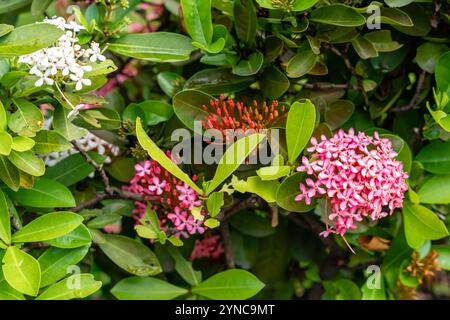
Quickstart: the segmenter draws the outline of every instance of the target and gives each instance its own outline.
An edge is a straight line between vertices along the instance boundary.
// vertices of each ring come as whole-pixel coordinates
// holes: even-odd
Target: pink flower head
[[[212,236],[207,236],[200,240],[196,240],[193,251],[192,251],[190,259],[193,260],[204,258],[214,259],[218,259],[224,252],[223,246],[220,242],[220,237],[216,235]]]
[[[187,238],[191,234],[200,234],[204,233],[203,220],[195,220],[193,216],[190,212],[193,208],[201,206],[202,202],[199,198],[197,192],[187,184],[179,180],[162,167],[155,161],[147,160],[135,165],[135,175],[131,180],[129,185],[122,187],[128,191],[143,195],[150,204],[152,209],[156,211],[160,221],[161,229],[171,233],[178,237],[182,236]],[[147,204],[137,201],[133,212],[138,223],[141,218],[145,215]],[[171,158],[169,151],[166,155]],[[194,175],[191,180],[196,180]],[[204,214],[204,210],[200,213]]]
[[[393,150],[390,140],[381,137],[375,132],[374,137],[368,136],[361,132],[355,134],[352,128],[346,134],[342,129],[328,140],[323,134],[319,143],[316,138],[311,138],[311,147],[306,150],[312,153],[312,160],[303,157],[301,166],[296,170],[306,172],[309,177],[300,186],[301,193],[294,199],[310,204],[312,198],[324,198],[331,203],[331,212],[326,218],[333,222],[335,230],[328,227],[321,235],[325,237],[332,233],[344,235],[347,230],[356,228],[355,222],[360,222],[365,217],[375,220],[391,215],[396,208],[401,208],[403,204],[403,195],[408,188],[405,180],[409,177],[403,170],[403,164],[395,159],[397,153]]]

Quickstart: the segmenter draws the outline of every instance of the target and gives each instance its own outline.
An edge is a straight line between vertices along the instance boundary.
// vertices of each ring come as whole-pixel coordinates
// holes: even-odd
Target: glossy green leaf
[[[3,266],[2,268],[4,277],[10,286],[20,292],[30,296],[37,296],[40,285],[41,271],[38,261],[34,257],[26,253],[14,246],[9,246],[3,258]]]
[[[421,203],[430,204],[446,204],[450,203],[450,175],[434,175],[429,179],[421,186],[417,192]]]
[[[222,192],[212,192],[208,197],[206,201],[206,205],[210,216],[214,217],[218,215],[221,209],[224,204],[224,193]]]
[[[353,47],[359,56],[360,58],[365,59],[373,58],[378,56],[378,53],[373,43],[361,35],[351,41]]]
[[[0,38],[0,56],[7,57],[12,57],[31,53],[45,47],[52,45],[64,32],[55,26],[47,23],[38,23],[34,24],[30,24],[18,27],[5,36]]]
[[[47,289],[35,299],[37,300],[61,300],[80,299],[89,296],[94,293],[101,288],[102,282],[95,280],[93,274],[75,274],[53,285]]]
[[[92,240],[91,234],[87,228],[84,224],[80,224],[79,226],[70,232],[62,236],[45,241],[54,247],[66,249],[71,249],[86,246],[91,244]]]
[[[441,92],[445,92],[449,93],[450,89],[450,52],[447,52],[440,57],[436,65],[435,70],[435,78],[437,86],[437,90]]]
[[[20,178],[19,171],[8,159],[8,158],[0,155],[0,180],[2,180],[8,187],[14,191],[18,191],[20,184]]]
[[[421,162],[426,171],[437,174],[450,174],[450,142],[435,141],[430,143],[421,149],[417,155],[415,159],[416,160]]]
[[[381,9],[381,15],[380,19],[381,23],[383,23],[395,26],[408,27],[413,27],[413,22],[409,16],[408,14],[401,10],[396,8],[388,8],[384,7],[382,8]]]
[[[196,287],[192,288],[192,292],[211,299],[224,300],[236,299],[237,300],[247,299],[252,297],[262,289],[264,285],[259,279],[248,271],[237,269],[233,269],[225,271],[216,274],[202,282],[201,284]]]
[[[175,269],[180,276],[188,283],[193,286],[198,286],[201,281],[201,271],[195,271],[192,266],[192,263],[185,259],[181,254],[175,247],[169,245],[168,250],[170,255],[175,261]]]
[[[241,0],[234,3],[233,10],[235,20],[235,24],[234,24],[237,36],[242,41],[246,43],[252,43],[254,42],[257,26],[257,18],[255,9],[252,1],[248,0]]]
[[[103,236],[106,241],[98,244],[102,251],[116,264],[124,270],[130,273],[143,277],[159,274],[162,270],[158,260],[154,253],[145,245],[133,239],[119,235],[112,235],[104,234]]]
[[[59,207],[64,208],[73,207],[76,205],[72,193],[61,183],[45,178],[39,178],[30,189],[21,189],[15,193],[11,193],[11,198],[22,205],[38,208],[52,208]]]
[[[38,131],[40,131],[42,127],[44,122],[44,118],[42,113],[37,106],[25,100],[21,99],[18,99],[14,101],[17,107],[17,111],[15,112],[9,117],[8,126],[10,130],[20,135],[28,137],[34,137]]]
[[[69,141],[79,139],[87,134],[87,129],[80,128],[74,125],[69,121],[68,116],[69,111],[62,107],[57,107],[54,112],[53,120],[52,124],[55,131],[59,133]]]
[[[408,245],[416,250],[420,248],[426,240],[435,240],[440,239],[448,235],[448,231],[444,224],[437,216],[434,212],[423,206],[414,204],[404,203],[403,210],[404,225],[406,238]]]
[[[449,50],[448,46],[442,44],[438,44],[430,42],[426,42],[417,48],[416,61],[419,66],[425,71],[429,73],[434,73],[435,67],[436,64],[442,54]]]
[[[338,26],[352,27],[364,25],[366,21],[363,15],[362,15],[352,8],[348,6],[341,4],[330,4],[332,5],[323,6],[312,11],[309,21]]]
[[[46,130],[38,132],[35,138],[35,144],[34,149],[36,153],[41,154],[64,151],[72,148],[72,144],[68,141],[61,135],[55,131],[50,131]]]
[[[276,201],[276,195],[279,183],[275,181],[264,181],[258,176],[253,176],[248,178],[244,181],[245,180],[240,180],[233,184],[233,188],[237,191],[241,193],[253,193],[264,199],[266,202],[271,203]]]
[[[10,12],[28,5],[31,3],[31,0],[1,0],[0,3],[0,14],[2,14]]]
[[[50,5],[53,1],[54,0],[33,0],[31,6],[31,14],[36,18],[41,16]]]
[[[156,62],[172,62],[181,61],[189,59],[191,52],[196,48],[191,44],[191,40],[186,36],[179,34],[167,32],[152,32],[154,33],[129,34],[114,40],[109,44],[108,49],[117,54],[139,59]]]
[[[16,290],[11,287],[6,280],[2,279],[0,281],[0,300],[25,300],[25,298],[23,294]]]
[[[180,2],[187,31],[193,40],[203,45],[208,45],[211,43],[213,34],[213,28],[211,16],[211,0],[181,0]]]
[[[11,242],[11,232],[10,217],[9,208],[5,194],[0,190],[0,240],[3,240],[6,244],[10,244]]]
[[[289,80],[284,73],[277,68],[273,66],[268,66],[270,67],[265,68],[259,80],[262,92],[267,98],[272,99],[276,99],[282,96],[289,88],[290,84]]]
[[[338,129],[350,119],[354,112],[355,108],[354,104],[349,100],[337,100],[332,102],[327,106],[326,111],[324,117],[327,124],[330,128],[332,130]]]
[[[208,113],[202,109],[203,105],[209,106],[210,101],[215,99],[211,96],[198,90],[183,90],[175,95],[173,98],[173,104],[174,112],[180,121],[188,128],[194,132],[194,123],[202,120],[209,115]]]
[[[12,150],[8,158],[10,162],[16,166],[19,169],[33,176],[42,176],[45,172],[45,165],[43,159],[39,158],[31,151],[19,152]]]
[[[286,126],[286,138],[288,153],[288,158],[289,162],[294,163],[309,141],[314,130],[316,119],[316,111],[315,107],[309,99],[302,102],[295,102],[291,107],[288,114]]]
[[[147,126],[152,126],[157,124],[168,120],[172,117],[173,113],[173,109],[171,105],[162,101],[156,100],[148,100],[138,103],[130,103],[124,111],[122,117],[124,121],[130,121],[131,123],[135,123],[136,118],[139,117],[141,118],[143,123]]]
[[[237,64],[233,65],[232,68],[233,73],[240,76],[250,76],[256,74],[261,68],[263,64],[264,58],[263,54],[261,52],[257,51],[249,55],[248,58],[240,60]]]
[[[30,222],[17,232],[13,234],[12,239],[13,242],[37,242],[50,240],[64,235],[72,231],[82,223],[83,219],[80,215],[70,212],[58,212],[48,213],[41,216]]]
[[[62,249],[53,247],[46,250],[38,259],[40,265],[41,271],[41,282],[40,286],[44,287],[53,283],[63,278],[70,273],[70,269],[84,258],[84,257],[88,252],[89,246],[82,247],[73,249]]]
[[[12,147],[13,139],[9,133],[5,132],[0,132],[0,155],[3,155],[8,156],[11,152]]]
[[[171,284],[162,280],[155,278],[149,278],[131,277],[120,280],[112,289],[111,292],[118,300],[170,300],[187,293],[188,290]]]
[[[286,69],[287,76],[293,78],[297,78],[302,76],[312,70],[316,63],[317,57],[308,45],[304,45],[288,62]]]
[[[230,92],[235,92],[243,90],[252,84],[256,79],[252,76],[242,77],[234,74],[227,68],[219,68],[215,69],[204,69],[196,73],[190,78],[187,81],[184,88],[198,90],[208,94],[215,95]]]
[[[22,152],[30,150],[34,147],[35,143],[36,142],[32,139],[27,137],[18,136],[14,136],[12,142],[12,149],[19,152]]]

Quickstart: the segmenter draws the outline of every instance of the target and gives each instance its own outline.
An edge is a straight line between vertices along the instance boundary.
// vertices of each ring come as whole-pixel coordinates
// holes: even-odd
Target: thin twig
[[[420,99],[422,89],[425,81],[426,73],[425,71],[422,71],[419,76],[416,86],[415,92],[409,103],[403,106],[401,106],[391,109],[390,112],[401,112],[408,111],[408,110],[416,108]]]

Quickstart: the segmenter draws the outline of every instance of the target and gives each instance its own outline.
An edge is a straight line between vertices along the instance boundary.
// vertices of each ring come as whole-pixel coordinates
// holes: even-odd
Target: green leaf
[[[341,4],[330,4],[332,5],[327,5],[314,10],[312,12],[309,21],[320,23],[338,26],[350,27],[354,27],[363,25],[366,21],[363,15],[359,13],[351,7]]]
[[[20,186],[20,178],[19,171],[8,159],[8,158],[0,155],[0,180],[2,180],[8,187],[14,191],[18,190]]]
[[[189,290],[178,287],[159,279],[153,278],[130,277],[120,280],[112,289],[110,293],[120,300],[170,300],[187,293]]]
[[[441,44],[429,42],[425,42],[417,48],[417,53],[415,59],[418,65],[425,71],[429,73],[434,73],[435,67],[439,59],[443,54],[449,50],[448,46]]]
[[[91,235],[88,229],[84,224],[80,224],[79,226],[72,231],[60,237],[45,241],[52,246],[59,248],[67,249],[71,249],[80,247],[90,245],[92,241]]]
[[[70,232],[80,225],[83,221],[83,217],[73,212],[68,212],[63,211],[59,212],[47,213],[30,222],[17,232],[13,234],[12,239],[13,243],[22,242],[37,242],[50,240],[64,235]]]
[[[70,268],[80,262],[85,256],[88,252],[89,246],[82,247],[73,249],[62,249],[53,247],[46,250],[38,259],[40,265],[41,271],[41,282],[40,287],[44,287],[49,285],[65,277],[70,272]]]
[[[213,34],[213,28],[211,16],[211,0],[181,0],[181,6],[183,14],[184,22],[187,30],[193,41],[197,42],[203,45],[208,45],[211,43]]]
[[[170,119],[174,113],[171,105],[165,102],[157,100],[148,100],[138,103],[132,103],[127,106],[122,115],[123,121],[130,121],[131,123],[135,123],[136,118],[140,117],[146,126],[152,126]]]
[[[403,26],[394,22],[399,18],[399,14],[392,16],[390,20],[393,22],[392,26],[399,31],[408,35],[420,37],[426,36],[430,32],[431,28],[430,20],[429,16],[426,12],[425,8],[421,5],[417,3],[412,3],[402,8],[403,15],[407,15],[412,23],[408,26]],[[382,14],[390,16],[388,13],[387,15],[382,8]]]
[[[250,298],[259,292],[265,285],[255,276],[248,271],[237,269],[232,269],[218,273],[209,278],[196,287],[192,288],[192,292],[211,299],[218,300],[242,300]]]
[[[214,218],[210,218],[205,220],[204,225],[209,228],[212,229],[216,228],[220,226],[220,221]]]
[[[333,130],[340,128],[344,124],[350,119],[354,112],[355,108],[354,104],[349,100],[337,100],[332,102],[326,107],[326,111],[324,117],[325,122],[329,125],[330,129]]]
[[[397,50],[403,46],[403,44],[399,44],[397,41],[393,41],[391,37],[391,31],[389,30],[378,30],[380,31],[375,31],[365,34],[364,37],[365,38],[370,41],[378,52],[391,52]]]
[[[6,132],[0,132],[0,155],[4,155],[7,156],[10,154],[12,147],[13,140],[10,134]]]
[[[36,18],[40,17],[50,5],[53,1],[54,0],[33,0],[32,4],[31,5],[31,14]]]
[[[47,23],[36,23],[34,24],[30,24],[18,27],[13,30],[7,35],[0,38],[0,56],[7,57],[12,57],[31,53],[51,45],[65,33],[55,26]]]
[[[139,59],[156,62],[172,62],[181,61],[189,59],[191,53],[195,48],[188,37],[180,34],[167,32],[152,32],[154,33],[128,34],[118,39],[112,40],[108,47],[108,49],[117,54]]]
[[[399,9],[395,8],[390,8],[382,7],[381,9],[381,13],[380,22],[394,26],[408,27],[412,27],[414,25],[411,19],[408,15],[408,14]]]
[[[84,298],[91,295],[101,288],[102,282],[95,280],[93,274],[75,274],[65,279],[64,279],[48,288],[41,294],[35,300],[64,300],[77,299]]]
[[[264,135],[256,133],[249,136],[242,137],[230,146],[225,152],[220,160],[213,178],[208,184],[205,194],[209,194],[212,192],[234,172],[245,160],[250,154],[264,138]]]
[[[2,102],[0,100],[0,131],[6,131],[7,129],[7,119],[6,110]]]
[[[186,81],[184,88],[187,89],[192,89],[199,90],[205,93],[213,95],[225,93],[242,91],[255,82],[255,77],[251,76],[243,77],[233,74],[229,68],[218,68],[214,69],[204,69],[196,73]]]
[[[121,182],[128,183],[134,176],[134,166],[136,162],[135,158],[129,157],[131,158],[125,157],[121,157],[119,158],[115,158],[112,163],[105,168],[108,174],[109,174],[115,179]]]
[[[76,204],[73,196],[69,189],[60,183],[46,178],[39,178],[30,189],[20,189],[19,191],[10,194],[11,198],[22,205],[38,208],[52,208],[59,207],[63,208],[68,207],[74,207]]]
[[[11,232],[10,217],[9,208],[5,194],[0,190],[0,239],[4,242],[9,245],[11,242]]]
[[[237,75],[242,76],[250,76],[256,74],[261,68],[263,64],[264,58],[263,54],[261,52],[257,51],[249,55],[248,58],[240,60],[238,63],[232,66],[232,72]]]
[[[417,250],[421,247],[426,240],[435,240],[440,239],[448,235],[448,231],[443,222],[432,211],[425,207],[420,205],[412,204],[405,202],[403,208],[403,213],[405,233],[407,242],[409,246]]]
[[[425,170],[432,173],[437,174],[450,174],[450,141],[446,142],[438,141],[433,141],[420,150],[415,159],[416,160],[421,162]]]
[[[421,186],[417,192],[421,203],[430,204],[446,204],[450,203],[450,175],[435,175],[430,178],[426,180],[424,184]]]
[[[311,49],[308,45],[303,45],[293,57],[288,61],[286,69],[287,76],[291,78],[296,78],[300,77],[304,75],[313,69],[315,65],[317,60],[317,56]]]
[[[378,53],[373,43],[361,35],[351,41],[353,47],[357,53],[360,57],[360,58],[365,59],[373,58],[378,56]]]
[[[44,178],[53,180],[62,184],[67,187],[72,185],[88,177],[91,173],[95,171],[94,167],[87,162],[81,154],[76,153],[60,161],[55,165],[51,167],[48,167],[45,173]],[[102,157],[96,153],[92,152],[88,152],[89,156],[93,159],[99,164],[103,163],[102,162]]]
[[[269,166],[267,167],[263,167],[257,170],[256,172],[259,177],[264,181],[276,180],[283,177],[287,176],[290,172],[292,167],[288,166]]]
[[[438,255],[437,260],[438,258],[438,264],[440,268],[449,271],[450,269],[450,248],[446,245],[437,245],[432,247],[432,249],[437,251]]]
[[[435,78],[437,86],[437,90],[441,92],[446,92],[450,95],[449,90],[450,92],[450,52],[447,52],[440,57],[436,65],[435,70]]]
[[[1,37],[11,32],[14,28],[14,26],[7,24],[0,24],[0,37]]]
[[[158,74],[156,79],[157,81],[159,86],[164,93],[169,97],[171,97],[177,93],[178,88],[178,84],[180,83],[184,83],[186,81],[183,77],[176,73],[168,71],[164,71],[159,73]]]
[[[239,39],[245,43],[252,43],[254,42],[257,26],[257,17],[255,9],[252,1],[248,0],[241,0],[234,3],[233,10],[235,22],[234,25],[236,33]]]
[[[0,0],[0,14],[2,14],[10,12],[18,9],[28,5],[30,4],[31,0]]]
[[[11,287],[24,294],[32,296],[37,296],[40,285],[41,270],[38,262],[34,257],[13,246],[9,246],[3,258],[3,266],[2,268],[5,279]]]
[[[303,11],[310,8],[315,5],[318,1],[319,0],[294,0],[292,6],[291,10],[294,11]],[[274,7],[273,2],[270,0],[256,0],[261,7],[269,9],[279,9],[279,7],[278,6]]]
[[[415,1],[416,0],[385,0],[384,2],[390,7],[402,7],[411,3]]]
[[[183,90],[175,95],[173,98],[173,105],[174,111],[179,120],[188,128],[193,131],[195,130],[194,123],[200,121],[204,119],[208,116],[208,113],[202,109],[202,105],[209,105],[210,101],[215,99],[213,97],[207,94],[200,91],[192,90]]]
[[[150,156],[173,175],[182,181],[186,183],[195,190],[198,194],[203,194],[203,192],[192,180],[189,176],[185,173],[170,159],[166,155],[147,135],[142,127],[142,123],[139,117],[136,122],[136,130],[137,138],[141,146],[147,151]]]
[[[269,236],[274,234],[276,229],[271,225],[271,220],[257,213],[247,210],[245,210],[230,217],[229,221],[230,225],[241,233],[245,235],[251,236],[256,238],[260,238]]]
[[[13,164],[19,169],[33,176],[42,176],[45,172],[45,165],[43,159],[39,158],[31,151],[19,152],[12,150],[9,156],[9,161]]]
[[[86,129],[80,128],[74,125],[69,121],[68,116],[69,111],[63,107],[57,107],[54,112],[53,120],[52,124],[55,131],[59,133],[65,138],[70,141],[72,140],[76,140],[84,136],[88,133]]]
[[[266,68],[265,67],[264,71],[259,80],[262,92],[267,98],[272,99],[276,99],[282,96],[289,88],[290,84],[289,80],[284,73],[274,66],[270,66]]]
[[[386,300],[386,298],[385,287],[383,278],[382,278],[380,274],[380,288],[377,288],[369,289],[368,285],[369,279],[366,281],[361,289],[362,295],[361,300]]]
[[[30,150],[34,147],[35,143],[36,142],[32,139],[27,137],[18,136],[14,136],[12,142],[12,149],[19,152],[22,152]]]
[[[315,107],[310,100],[306,100],[303,102],[295,102],[291,107],[288,114],[286,126],[286,138],[288,153],[288,160],[290,163],[294,163],[309,141],[314,130],[316,119],[316,111]]]
[[[154,253],[147,247],[143,244],[133,239],[118,235],[110,235],[104,234],[103,236],[106,241],[98,244],[102,251],[116,264],[124,270],[132,274],[144,277],[158,274],[162,272],[162,270],[158,260]]]
[[[218,215],[221,209],[224,204],[224,193],[222,192],[212,192],[208,197],[206,201],[206,205],[209,213],[211,217],[214,217]]]
[[[13,113],[10,117],[8,122],[8,126],[10,130],[22,136],[30,137],[34,137],[38,131],[40,131],[42,127],[44,122],[44,118],[42,113],[39,108],[30,102],[22,99],[18,99],[13,101],[17,107],[17,111]]]
[[[304,182],[305,178],[305,174],[301,172],[296,172],[291,176],[285,179],[280,185],[277,191],[277,205],[286,210],[293,212],[305,212],[309,211],[313,209],[315,204],[313,200],[311,205],[306,205],[305,201],[296,201],[295,198],[300,193],[299,184]]]
[[[266,202],[271,203],[276,201],[276,195],[279,184],[277,181],[264,181],[258,176],[253,176],[246,179],[246,181],[240,180],[233,184],[233,188],[237,191],[241,193],[253,193],[264,199]]]
[[[6,280],[2,279],[0,281],[0,300],[25,300],[25,297],[18,291],[14,289],[10,286]]]
[[[188,283],[193,286],[198,286],[201,281],[201,271],[195,271],[192,266],[192,263],[185,259],[178,250],[174,246],[169,246],[168,251],[170,255],[175,261],[175,269],[180,276]]]
[[[41,154],[45,154],[54,152],[58,152],[65,151],[72,148],[72,146],[69,141],[68,141],[61,135],[55,131],[50,131],[46,130],[38,132],[35,138],[35,145],[34,149],[36,153]]]

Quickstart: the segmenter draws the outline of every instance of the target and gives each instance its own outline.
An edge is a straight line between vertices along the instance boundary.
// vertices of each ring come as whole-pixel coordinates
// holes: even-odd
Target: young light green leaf
[[[1,279],[0,282],[0,300],[25,300],[25,297],[18,291],[12,288],[5,279]]]
[[[19,152],[24,152],[30,150],[34,147],[35,143],[36,142],[32,139],[27,137],[18,136],[14,136],[16,137],[13,137],[12,145],[12,149]]]
[[[60,237],[45,241],[52,246],[59,248],[69,249],[76,248],[88,245],[90,245],[92,241],[91,235],[88,229],[84,224],[80,224],[79,226],[72,231]]]
[[[421,203],[430,204],[446,204],[450,203],[450,175],[444,175],[442,176],[438,175],[434,175],[429,179],[421,186],[417,192]]]
[[[93,274],[75,274],[62,280],[48,288],[40,295],[35,300],[61,300],[80,299],[89,296],[94,293],[101,288],[102,282],[95,280]]]
[[[22,99],[18,99],[13,101],[17,107],[17,111],[12,114],[9,118],[8,123],[8,127],[14,132],[22,136],[30,137],[34,137],[38,131],[40,131],[42,127],[44,122],[44,118],[42,113],[39,108],[32,103],[26,100]]]
[[[83,217],[75,213],[62,211],[62,212],[47,213],[37,218],[26,225],[20,230],[13,234],[12,239],[13,243],[24,242],[37,242],[50,240],[64,235],[70,232],[80,225],[83,221]]]
[[[221,159],[217,167],[215,174],[213,178],[208,184],[207,189],[205,193],[209,194],[212,192],[234,172],[245,160],[250,154],[264,138],[263,134],[256,133],[249,136],[242,137],[234,143],[226,150]]]
[[[72,146],[69,141],[60,134],[58,132],[46,130],[38,132],[35,138],[35,145],[34,149],[37,154],[45,154],[54,152],[58,152],[65,151],[72,148]]]
[[[260,291],[265,285],[255,276],[248,271],[237,269],[232,269],[225,271],[216,274],[204,281],[198,286],[193,288],[192,292],[211,299],[220,300],[241,300],[250,298]]]
[[[187,30],[193,41],[197,42],[204,46],[211,44],[213,35],[213,28],[211,16],[211,0],[181,0],[181,6],[186,27]]]
[[[7,157],[3,156],[0,155],[0,180],[2,180],[8,187],[14,191],[18,190],[20,186],[20,177],[19,170],[9,161]]]
[[[192,263],[185,259],[181,254],[176,248],[172,246],[168,246],[168,251],[170,255],[175,261],[175,269],[182,278],[188,283],[193,286],[198,286],[201,281],[201,271],[195,271],[192,266]]]
[[[12,164],[13,164],[19,169],[33,176],[42,176],[45,172],[45,165],[43,159],[39,158],[31,151],[19,152],[12,150],[8,158]]]
[[[38,293],[40,285],[41,272],[39,263],[34,257],[26,253],[14,246],[9,246],[3,258],[3,266],[2,268],[4,277],[10,286],[20,292],[32,296],[36,296]]]
[[[294,163],[307,144],[314,130],[316,118],[316,112],[315,107],[308,99],[303,102],[295,102],[291,107],[288,114],[286,126],[286,138],[288,153],[288,162]]]
[[[6,132],[0,132],[0,155],[3,155],[8,156],[11,152],[13,140],[10,134]]]
[[[291,167],[289,166],[270,166],[266,167],[263,167],[257,170],[256,172],[259,177],[264,181],[276,180],[280,178],[284,177],[290,173]]]
[[[189,290],[178,287],[159,279],[153,278],[130,277],[121,280],[112,288],[111,292],[118,300],[170,300],[187,293]]]
[[[203,194],[203,192],[188,175],[181,170],[172,160],[168,158],[164,152],[148,137],[142,126],[141,118],[137,118],[136,123],[136,132],[137,138],[141,146],[147,151],[150,156],[173,175],[182,181],[186,183],[191,187],[199,194]]]
[[[211,217],[214,217],[218,215],[224,203],[224,193],[222,192],[214,192],[209,195],[207,200],[206,201],[206,205],[209,213]]]

